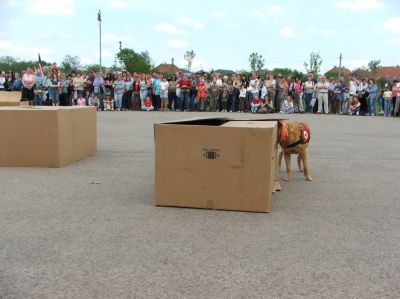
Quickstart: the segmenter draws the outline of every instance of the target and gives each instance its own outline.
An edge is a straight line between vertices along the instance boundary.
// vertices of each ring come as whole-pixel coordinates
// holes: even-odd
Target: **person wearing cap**
[[[321,76],[321,81],[316,84],[316,88],[318,91],[318,113],[322,113],[322,109],[324,109],[324,113],[327,114],[329,113],[328,102],[328,91],[330,86],[329,82],[326,81],[326,77],[325,76]]]

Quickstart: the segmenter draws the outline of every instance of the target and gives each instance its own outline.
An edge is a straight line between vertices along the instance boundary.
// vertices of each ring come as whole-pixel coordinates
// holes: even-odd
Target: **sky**
[[[188,50],[194,50],[196,56],[193,62],[192,70],[228,69],[233,70],[249,69],[249,55],[254,51],[264,56],[266,68],[287,67],[305,71],[304,62],[309,62],[310,52],[319,52],[323,61],[321,69],[325,72],[339,63],[339,54],[343,55],[342,65],[352,70],[367,65],[370,60],[381,59],[381,66],[392,66],[400,64],[400,0],[321,0],[317,1],[219,0],[183,1],[135,0],[0,0],[0,19],[3,25],[0,34],[0,56],[7,55],[22,59],[37,59],[39,51],[43,60],[60,63],[66,55],[78,55],[82,64],[99,64],[99,27],[96,11],[102,10],[102,66],[112,66],[121,41],[122,47],[142,51],[148,50],[154,64],[170,63],[172,58],[179,67],[185,67],[184,53]]]

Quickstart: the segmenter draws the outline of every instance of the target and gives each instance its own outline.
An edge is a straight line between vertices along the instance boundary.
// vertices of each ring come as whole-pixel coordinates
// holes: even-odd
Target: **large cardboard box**
[[[96,109],[93,107],[55,107],[41,106],[39,107],[0,107],[0,166],[5,167],[62,167],[72,162],[79,160],[96,153],[97,143],[97,132]]]
[[[0,106],[19,106],[21,101],[22,93],[19,91],[10,91],[12,92],[6,91],[0,91]]]
[[[155,204],[161,206],[172,206],[213,209],[261,212],[270,212],[271,195],[279,186],[276,181],[277,120],[234,120],[222,118],[207,118],[155,124]]]

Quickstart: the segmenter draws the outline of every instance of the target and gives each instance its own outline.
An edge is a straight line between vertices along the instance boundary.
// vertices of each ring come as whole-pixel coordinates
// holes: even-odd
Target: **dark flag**
[[[43,75],[43,71],[41,57],[39,52],[38,57],[38,71],[40,71]]]
[[[101,18],[101,12],[99,9],[98,14],[97,20],[100,22],[102,21]]]

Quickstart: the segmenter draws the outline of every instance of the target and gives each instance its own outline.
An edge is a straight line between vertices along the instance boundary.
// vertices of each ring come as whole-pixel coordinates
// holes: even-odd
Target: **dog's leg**
[[[302,154],[298,154],[297,159],[298,166],[299,172],[303,172],[302,161]]]
[[[304,168],[304,175],[306,180],[308,181],[312,181],[312,178],[309,171],[308,162],[308,154],[306,150],[302,156],[302,160]]]
[[[283,152],[282,150],[279,154],[278,167],[279,171],[281,169],[281,165],[283,156]]]
[[[286,167],[286,176],[284,178],[285,181],[287,181],[291,180],[291,157],[290,153],[285,153],[284,155]]]

